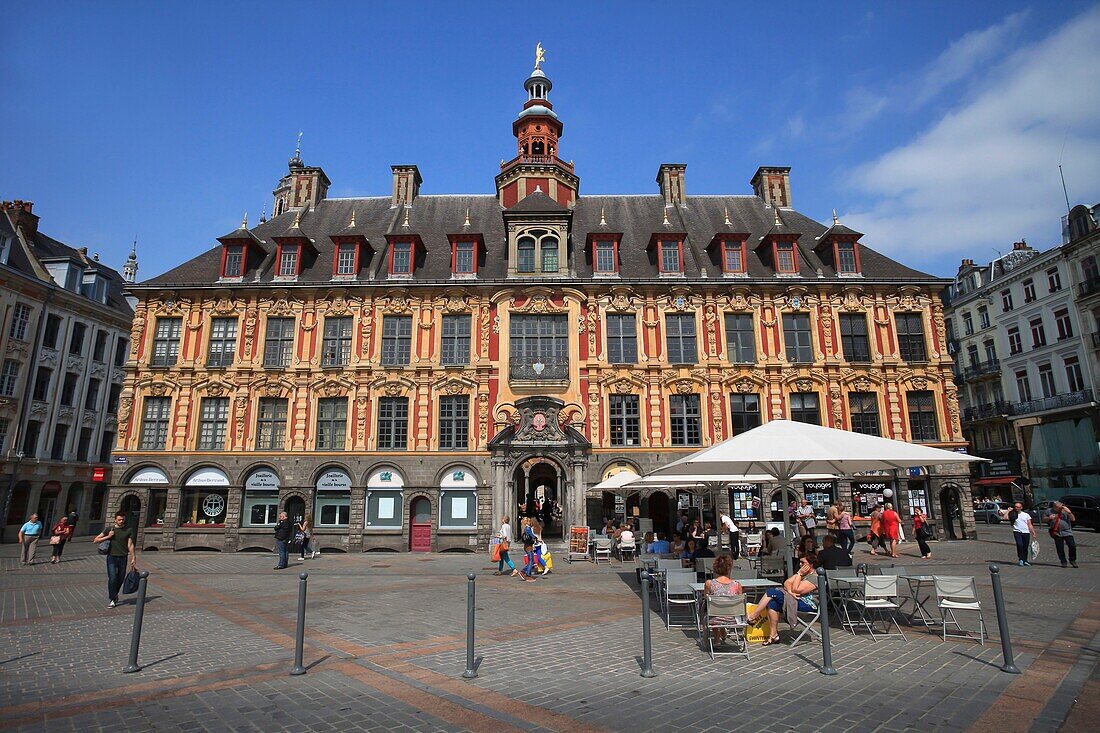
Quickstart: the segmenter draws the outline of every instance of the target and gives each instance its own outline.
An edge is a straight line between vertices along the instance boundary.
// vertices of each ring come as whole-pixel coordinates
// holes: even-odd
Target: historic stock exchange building
[[[625,467],[641,472],[774,418],[788,418],[951,448],[963,447],[939,293],[948,282],[910,269],[861,244],[861,235],[835,220],[825,226],[794,210],[789,167],[761,167],[751,178],[752,195],[687,195],[684,164],[660,164],[655,195],[580,195],[580,177],[558,148],[564,125],[549,100],[551,81],[538,66],[524,83],[528,98],[511,127],[518,145],[496,174],[494,195],[420,195],[421,174],[415,165],[393,165],[391,196],[329,199],[329,177],[296,154],[274,192],[273,218],[220,236],[217,245],[171,271],[128,289],[137,299],[130,366],[120,410],[111,505],[134,513],[145,548],[240,550],[271,547],[277,512],[311,516],[326,551],[483,549],[500,516],[536,505],[557,507],[548,535],[623,511],[667,532],[680,509],[712,501],[669,489],[635,494],[623,502],[588,488]],[[903,509],[926,508],[946,538],[972,534],[968,476],[933,467],[795,487],[820,506],[837,497],[863,513],[887,491]],[[780,510],[769,485],[737,485],[716,498],[739,518]]]

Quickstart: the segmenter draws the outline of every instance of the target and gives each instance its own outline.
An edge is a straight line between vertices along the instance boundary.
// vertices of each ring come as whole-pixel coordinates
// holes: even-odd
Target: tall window
[[[439,408],[439,449],[444,450],[466,450],[468,446],[469,412],[469,397],[465,395],[440,397]]]
[[[969,360],[971,367],[977,367],[980,362],[978,347],[976,344],[968,344],[967,351]]]
[[[557,239],[548,237],[541,240],[540,246],[542,261],[542,272],[547,273],[555,273],[559,271],[559,247]]]
[[[100,330],[96,332],[93,349],[93,360],[97,362],[103,363],[105,359],[106,348],[108,337],[107,331]]]
[[[47,348],[54,349],[57,347],[57,342],[60,330],[61,322],[61,317],[51,314],[47,315],[45,327],[43,333],[43,338],[42,345]]]
[[[724,267],[725,273],[742,273],[746,271],[742,243],[735,241],[723,241]]]
[[[1002,311],[1007,312],[1013,310],[1014,306],[1011,290],[1007,289],[1001,291],[1002,303]]]
[[[694,364],[697,358],[695,316],[694,312],[684,314],[666,314],[666,337],[668,357],[669,362],[673,364]]]
[[[861,313],[841,313],[839,318],[843,355],[849,362],[870,362],[869,342],[866,316]]]
[[[39,439],[42,427],[41,421],[28,420],[23,442],[23,451],[26,456],[32,458],[37,456]]]
[[[1062,289],[1062,285],[1058,268],[1056,267],[1048,270],[1047,269],[1048,285],[1049,292],[1053,293]]]
[[[450,314],[443,316],[441,343],[441,360],[444,365],[464,365],[469,364],[471,327],[471,317],[467,314]]]
[[[392,274],[412,274],[412,242],[395,242],[392,246]]]
[[[324,332],[322,354],[322,366],[326,367],[333,366],[346,366],[350,360],[352,335],[352,317],[344,317],[326,317],[324,323]]]
[[[682,260],[681,256],[680,243],[674,240],[664,240],[659,242],[659,268],[661,273],[678,273],[682,272]]]
[[[281,247],[278,272],[278,276],[283,277],[297,277],[298,271],[299,253],[300,245],[285,245]]]
[[[912,441],[935,441],[939,439],[935,410],[935,401],[932,391],[911,391],[907,393],[907,404]]]
[[[1026,402],[1033,400],[1028,374],[1026,369],[1016,370],[1014,373],[1019,401]]]
[[[322,398],[318,400],[316,450],[345,450],[347,413],[347,398],[343,397],[335,398]]]
[[[108,397],[106,405],[106,410],[107,414],[113,415],[117,414],[122,385],[116,384],[112,384],[109,388]]]
[[[83,353],[84,344],[87,327],[84,323],[74,322],[70,340],[69,353],[71,354],[78,355]]]
[[[125,365],[127,357],[127,348],[129,344],[127,339],[123,338],[119,338],[116,342],[114,361],[114,365],[120,367]]]
[[[612,274],[616,272],[615,251],[615,243],[611,241],[596,241],[595,272],[602,274]]]
[[[926,362],[925,340],[922,315],[918,313],[895,313],[895,320],[897,329],[899,345],[899,350],[902,360],[910,362]]]
[[[1041,391],[1044,398],[1048,398],[1053,397],[1057,392],[1051,363],[1045,363],[1038,366],[1038,371],[1040,382]]]
[[[0,418],[0,453],[4,453],[7,448],[7,439],[10,429],[11,421],[7,418]]]
[[[965,312],[962,314],[964,326],[964,335],[972,335],[974,332],[974,328],[972,316],[969,312]]]
[[[31,312],[30,306],[24,303],[16,303],[12,309],[12,319],[9,330],[9,338],[22,341],[26,339],[27,330],[29,323]]]
[[[180,337],[182,326],[182,319],[177,317],[171,318],[159,318],[156,322],[153,344],[153,351],[151,361],[151,366],[167,367],[175,365],[178,359]]]
[[[842,243],[837,245],[837,272],[843,274],[853,274],[858,272],[856,261],[855,248],[855,243]]]
[[[8,359],[4,361],[2,370],[0,373],[0,395],[5,396],[14,396],[21,364],[17,361]]]
[[[90,428],[83,428],[80,432],[78,440],[77,453],[77,461],[88,461],[93,435],[93,430]]]
[[[287,400],[282,398],[260,398],[257,415],[257,450],[284,450],[285,442],[287,415]]]
[[[635,314],[607,314],[606,321],[608,361],[613,364],[633,364],[637,362],[636,322]]]
[[[610,439],[611,446],[635,446],[640,445],[640,412],[639,397],[635,395],[611,395],[608,399]]]
[[[1037,299],[1034,281],[1029,278],[1023,282],[1024,298],[1024,303],[1030,303]]]
[[[701,444],[701,428],[700,399],[698,395],[671,395],[669,399],[670,403],[670,425],[671,445],[676,446],[696,446]]]
[[[753,321],[753,315],[749,313],[726,313],[725,318],[725,324],[728,354],[728,359],[734,363],[755,363],[756,358],[755,335]]]
[[[164,450],[167,440],[171,403],[171,397],[145,397],[141,430],[139,444],[141,450]]]
[[[568,377],[568,324],[566,315],[523,315],[515,314],[510,319],[510,372],[515,378],[545,379],[563,379]]]
[[[814,392],[794,392],[790,394],[791,416],[792,421],[821,425],[818,394]]]
[[[1100,264],[1095,256],[1091,255],[1081,259],[1082,278],[1085,283],[1091,283],[1100,278]]]
[[[1068,308],[1062,308],[1054,312],[1058,340],[1070,338],[1074,335]]]
[[[229,399],[222,397],[208,397],[202,399],[200,410],[199,436],[197,450],[224,450],[229,410]]]
[[[522,237],[518,240],[517,247],[517,271],[523,273],[533,273],[535,270],[535,240],[530,237]]]
[[[98,398],[101,384],[101,380],[94,378],[88,379],[88,385],[85,397],[85,401],[84,410],[95,411],[98,406]]]
[[[64,406],[73,406],[79,379],[79,374],[72,372],[67,372],[64,376],[60,398],[60,404]]]
[[[788,362],[809,363],[814,361],[813,349],[809,315],[805,313],[789,313],[783,315],[783,327],[787,358]]]
[[[1084,383],[1078,357],[1073,356],[1064,358],[1065,369],[1067,380],[1068,390],[1071,392],[1077,392],[1084,389]]]
[[[358,244],[343,243],[338,245],[337,250],[337,265],[336,274],[344,276],[356,275],[356,259]]]
[[[227,245],[225,249],[225,256],[223,272],[223,277],[243,277],[244,255],[244,247],[241,245]]]
[[[378,450],[407,450],[408,412],[408,399],[403,397],[384,397],[379,400],[378,425]]]
[[[997,354],[994,340],[990,339],[984,342],[983,344],[986,360],[991,364],[997,361]]]
[[[988,309],[985,305],[978,308],[979,322],[979,328],[984,329],[990,327],[990,318]]]
[[[50,382],[52,375],[52,370],[47,367],[39,366],[36,372],[36,376],[32,391],[32,399],[36,401],[47,401],[49,394]]]
[[[288,318],[268,318],[266,327],[264,347],[264,366],[270,368],[285,368],[290,366],[294,342],[295,320],[292,316]]]
[[[797,273],[797,269],[794,246],[794,243],[778,243],[775,245],[776,263],[776,270],[780,273],[790,274]]]
[[[207,363],[207,367],[226,367],[232,365],[235,355],[238,318],[213,318],[211,324]]]
[[[1007,330],[1008,345],[1009,343],[1010,354],[1018,354],[1022,352],[1022,338],[1018,327],[1012,327]]]
[[[851,392],[849,396],[849,407],[851,427],[852,432],[868,435],[880,436],[880,430],[877,406],[877,397],[875,393],[867,392]]]
[[[454,272],[457,274],[471,274],[475,272],[475,242],[463,241],[465,242],[457,242],[455,246],[455,263]]]
[[[737,435],[759,426],[761,423],[759,395],[755,394],[733,393],[730,397],[730,413],[732,434]]]
[[[65,444],[69,426],[59,422],[55,427],[50,453],[51,460],[63,460],[65,452]]]
[[[388,366],[407,365],[410,361],[412,326],[412,316],[384,316],[382,334],[382,364]]]
[[[1045,329],[1043,323],[1042,318],[1038,317],[1029,321],[1032,342],[1034,347],[1046,346]]]

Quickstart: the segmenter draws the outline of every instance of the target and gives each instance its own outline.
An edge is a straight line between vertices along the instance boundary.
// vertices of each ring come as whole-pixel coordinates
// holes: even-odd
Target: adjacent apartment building
[[[330,199],[328,175],[295,155],[274,191],[273,219],[251,227],[245,222],[188,262],[128,289],[137,300],[130,365],[119,410],[118,447],[109,504],[139,515],[143,548],[270,549],[277,512],[312,516],[321,548],[332,551],[482,549],[502,516],[541,507],[550,537],[617,512],[615,498],[589,488],[625,467],[640,473],[772,419],[787,418],[960,450],[964,446],[939,293],[950,282],[907,267],[862,244],[861,235],[836,220],[824,225],[793,209],[790,168],[761,166],[742,195],[688,195],[684,163],[658,165],[654,195],[581,195],[579,174],[558,148],[565,126],[549,99],[552,82],[538,66],[524,82],[526,98],[511,128],[515,148],[493,171],[488,194],[421,195],[422,175],[416,165],[394,165],[389,196]],[[807,483],[795,488],[821,508],[839,498],[864,515],[883,495],[930,512],[945,537],[972,536],[969,477],[965,469],[914,466],[906,473]],[[693,497],[659,488],[621,507],[666,534]],[[770,485],[741,484],[718,497],[741,521],[783,511]]]
[[[945,293],[947,325],[953,351],[964,433],[978,454],[992,461],[975,467],[975,495],[1017,497],[1039,502],[1070,493],[1100,494],[1100,459],[1097,408],[1100,338],[1100,273],[1097,262],[1100,244],[1095,215],[1098,207],[1077,206],[1063,220],[1063,243],[1041,252],[1019,241],[1010,252],[983,266],[964,258],[955,280]]]
[[[124,277],[83,248],[73,248],[43,233],[30,201],[11,201],[0,204],[0,315],[0,507],[5,541],[14,541],[19,526],[36,511],[47,525],[74,510],[79,516],[77,534],[97,532],[104,517],[111,474],[110,458],[117,431],[117,416],[129,348],[129,334],[133,312],[123,293]],[[132,253],[123,270],[132,281],[137,269],[136,254]]]

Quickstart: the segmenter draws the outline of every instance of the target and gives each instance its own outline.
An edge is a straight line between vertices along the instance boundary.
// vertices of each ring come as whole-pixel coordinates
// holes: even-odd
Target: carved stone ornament
[[[39,354],[39,363],[44,366],[52,367],[56,365],[58,356],[57,350],[42,348]]]
[[[30,413],[33,415],[44,415],[47,410],[47,406],[44,402],[36,401],[32,401],[30,408]]]
[[[853,390],[859,392],[867,392],[871,390],[873,384],[871,380],[865,376],[860,376],[853,380],[851,383]]]
[[[525,408],[519,412],[519,423],[514,440],[518,442],[528,441],[537,442],[561,442],[566,440],[566,436],[559,423],[557,410],[545,407]]]
[[[0,397],[0,411],[8,411],[14,408],[16,402],[13,398],[5,397]]]
[[[160,315],[181,315],[190,308],[191,302],[189,299],[179,297],[174,291],[164,291],[153,301],[160,306],[155,311]]]
[[[635,309],[637,306],[633,293],[621,292],[615,292],[610,299],[610,309],[616,311],[627,311]]]
[[[477,300],[462,293],[452,293],[444,298],[437,299],[437,306],[447,313],[463,313],[471,311],[476,304]]]
[[[480,348],[478,354],[475,358],[478,362],[482,359],[487,359],[489,355],[489,344],[491,313],[491,307],[489,303],[483,303],[480,308],[479,323]]]
[[[802,392],[808,392],[812,390],[814,385],[812,380],[803,378],[795,380],[795,386],[797,391]]]
[[[327,293],[324,299],[328,304],[327,310],[327,314],[336,316],[351,315],[349,303],[344,291],[340,290],[334,290]]]
[[[206,388],[207,395],[214,397],[220,397],[226,394],[227,390],[227,386],[220,382],[210,382]]]
[[[246,423],[245,416],[248,403],[248,395],[242,394],[236,397],[234,401],[235,412],[234,416],[235,424],[235,433],[237,444],[243,443],[244,432]]]
[[[734,386],[739,393],[745,394],[753,392],[757,385],[749,378],[741,378],[735,382]]]
[[[409,298],[403,294],[396,294],[391,296],[382,298],[379,301],[383,311],[387,313],[400,314],[410,313],[411,305]]]
[[[479,432],[479,445],[484,445],[488,439],[489,394],[482,393],[478,395],[478,410]]]
[[[299,306],[301,305],[301,301],[291,297],[288,291],[280,289],[271,292],[271,298],[260,299],[260,305],[264,307],[269,317],[286,317],[295,315]]]
[[[28,344],[13,338],[8,340],[7,347],[7,353],[14,355],[23,356],[27,354],[28,348]]]
[[[397,382],[386,383],[383,390],[387,396],[393,397],[400,396],[404,390],[402,385]]]
[[[95,411],[85,410],[83,413],[81,423],[87,427],[92,427],[97,423],[98,415]]]
[[[928,380],[924,377],[918,376],[912,377],[911,383],[916,390],[925,390],[928,385]]]
[[[250,308],[245,312],[244,331],[244,357],[245,361],[250,361],[252,357],[258,319],[258,311],[254,308]]]
[[[212,309],[214,313],[221,316],[232,315],[238,313],[240,305],[237,301],[233,300],[228,294],[218,294],[214,302]]]
[[[440,389],[440,391],[449,395],[457,395],[467,390],[469,386],[457,379],[449,379],[444,383]]]
[[[70,371],[81,370],[84,364],[84,360],[83,357],[70,355],[66,361],[66,369]]]
[[[59,419],[69,421],[67,420],[72,420],[74,413],[73,407],[64,406],[59,408],[57,415],[58,414]]]
[[[566,308],[555,305],[548,296],[541,294],[534,294],[521,305],[517,305],[517,298],[513,296],[510,302],[510,311],[518,313],[563,313],[568,312]]]
[[[369,403],[369,397],[365,395],[361,395],[356,398],[357,415],[356,426],[357,443],[364,444],[366,437],[366,432],[367,410]]]
[[[170,389],[165,383],[155,383],[150,386],[149,393],[151,396],[158,397],[166,395]]]

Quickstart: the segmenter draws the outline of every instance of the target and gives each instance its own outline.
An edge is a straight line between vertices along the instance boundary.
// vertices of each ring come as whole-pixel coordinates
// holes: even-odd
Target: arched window
[[[518,240],[517,253],[517,270],[520,272],[535,272],[535,240],[531,237],[523,237]]]
[[[555,273],[559,271],[559,263],[558,240],[553,237],[546,237],[541,242],[542,264],[542,271],[545,273]]]

